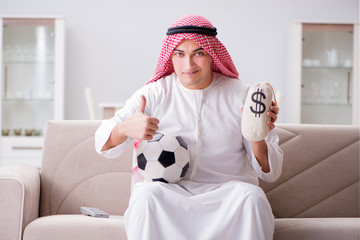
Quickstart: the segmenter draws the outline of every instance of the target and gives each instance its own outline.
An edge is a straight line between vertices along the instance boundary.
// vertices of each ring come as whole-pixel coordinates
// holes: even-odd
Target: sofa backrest
[[[285,155],[282,175],[275,183],[268,183],[260,181],[260,185],[266,193],[276,217],[359,217],[359,126],[302,125],[298,124],[278,124],[276,130],[280,139],[280,145]],[[100,208],[112,214],[122,215],[127,208],[131,189],[131,171],[132,145],[128,148],[122,156],[116,159],[106,159],[96,153],[94,147],[94,134],[101,122],[84,120],[68,121],[51,121],[46,125],[41,176],[41,193],[40,216],[59,214],[79,214],[80,206],[91,206]]]
[[[107,159],[96,153],[94,145],[94,133],[102,121],[48,121],[45,131],[43,156],[41,170],[41,191],[40,216],[59,214],[80,214],[80,206],[84,206],[97,207],[113,214],[122,215],[127,207],[130,195],[131,175],[131,166],[132,150],[131,145],[121,158],[113,159]]]
[[[276,130],[280,139],[280,146],[284,153],[284,159],[282,175],[275,183],[268,183],[261,181],[260,185],[266,193],[272,207],[274,215],[281,218],[288,217],[360,217],[359,206],[359,149],[360,145],[359,138],[359,126],[304,125],[298,124],[278,124]]]

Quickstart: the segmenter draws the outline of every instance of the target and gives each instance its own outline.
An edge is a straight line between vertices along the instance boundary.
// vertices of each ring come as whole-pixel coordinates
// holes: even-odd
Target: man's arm
[[[116,125],[113,129],[108,140],[104,145],[101,150],[104,151],[108,150],[126,141],[128,137],[139,140],[151,140],[156,133],[157,128],[158,130],[159,119],[148,116],[144,113],[146,104],[146,99],[142,94],[141,98],[141,102],[138,110],[134,114],[133,116],[126,120]]]
[[[262,168],[262,171],[266,173],[270,172],[270,169],[268,157],[268,152],[267,145],[265,141],[265,140],[255,142],[251,142],[252,149],[255,156],[259,164]],[[277,119],[277,115],[279,111],[279,109],[273,102],[271,107],[270,108],[271,111],[267,112],[267,114],[271,119],[271,121],[268,121],[267,124],[269,127],[271,132],[275,127],[275,122]]]

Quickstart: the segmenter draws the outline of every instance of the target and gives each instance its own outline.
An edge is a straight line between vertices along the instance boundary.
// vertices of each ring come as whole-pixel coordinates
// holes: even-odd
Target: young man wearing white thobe
[[[216,30],[208,20],[202,17],[190,15],[178,19],[168,31],[153,79],[135,93],[126,103],[125,107],[118,111],[113,118],[104,121],[96,133],[96,149],[101,155],[111,158],[119,156],[132,140],[150,140],[157,131],[168,132],[182,137],[188,144],[191,157],[190,168],[184,179],[174,184],[167,184],[160,182],[145,182],[139,177],[135,160],[133,174],[134,184],[129,206],[125,214],[125,226],[129,240],[205,240],[232,239],[251,240],[272,239],[274,230],[274,221],[270,205],[263,191],[258,185],[258,177],[266,181],[275,181],[281,174],[283,155],[278,145],[278,137],[275,132],[271,130],[264,140],[257,142],[249,142],[242,137],[241,132],[242,109],[249,85],[238,79],[238,73],[226,49],[216,37]],[[266,123],[272,130],[280,108],[274,105],[266,113],[272,120]]]

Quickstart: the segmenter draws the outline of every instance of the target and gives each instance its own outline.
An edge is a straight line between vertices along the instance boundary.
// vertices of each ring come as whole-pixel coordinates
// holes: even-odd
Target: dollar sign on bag
[[[264,113],[266,109],[266,105],[262,102],[261,103],[262,98],[265,99],[266,99],[266,97],[264,93],[263,93],[261,88],[261,93],[258,88],[257,90],[258,91],[253,93],[251,98],[254,103],[256,103],[255,107],[255,111],[250,105],[250,109],[254,114],[255,112],[255,117],[260,117],[260,114]]]

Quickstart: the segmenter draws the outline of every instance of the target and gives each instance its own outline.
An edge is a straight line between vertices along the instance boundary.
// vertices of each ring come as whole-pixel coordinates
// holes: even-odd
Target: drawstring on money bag
[[[244,106],[241,126],[242,132],[243,137],[249,141],[259,141],[264,139],[268,134],[270,130],[269,126],[267,125],[267,121],[271,121],[270,117],[266,115],[266,112],[270,110],[269,108],[272,104],[273,96],[276,106],[277,102],[274,90],[270,83],[266,82],[259,82],[250,87],[245,102]]]

